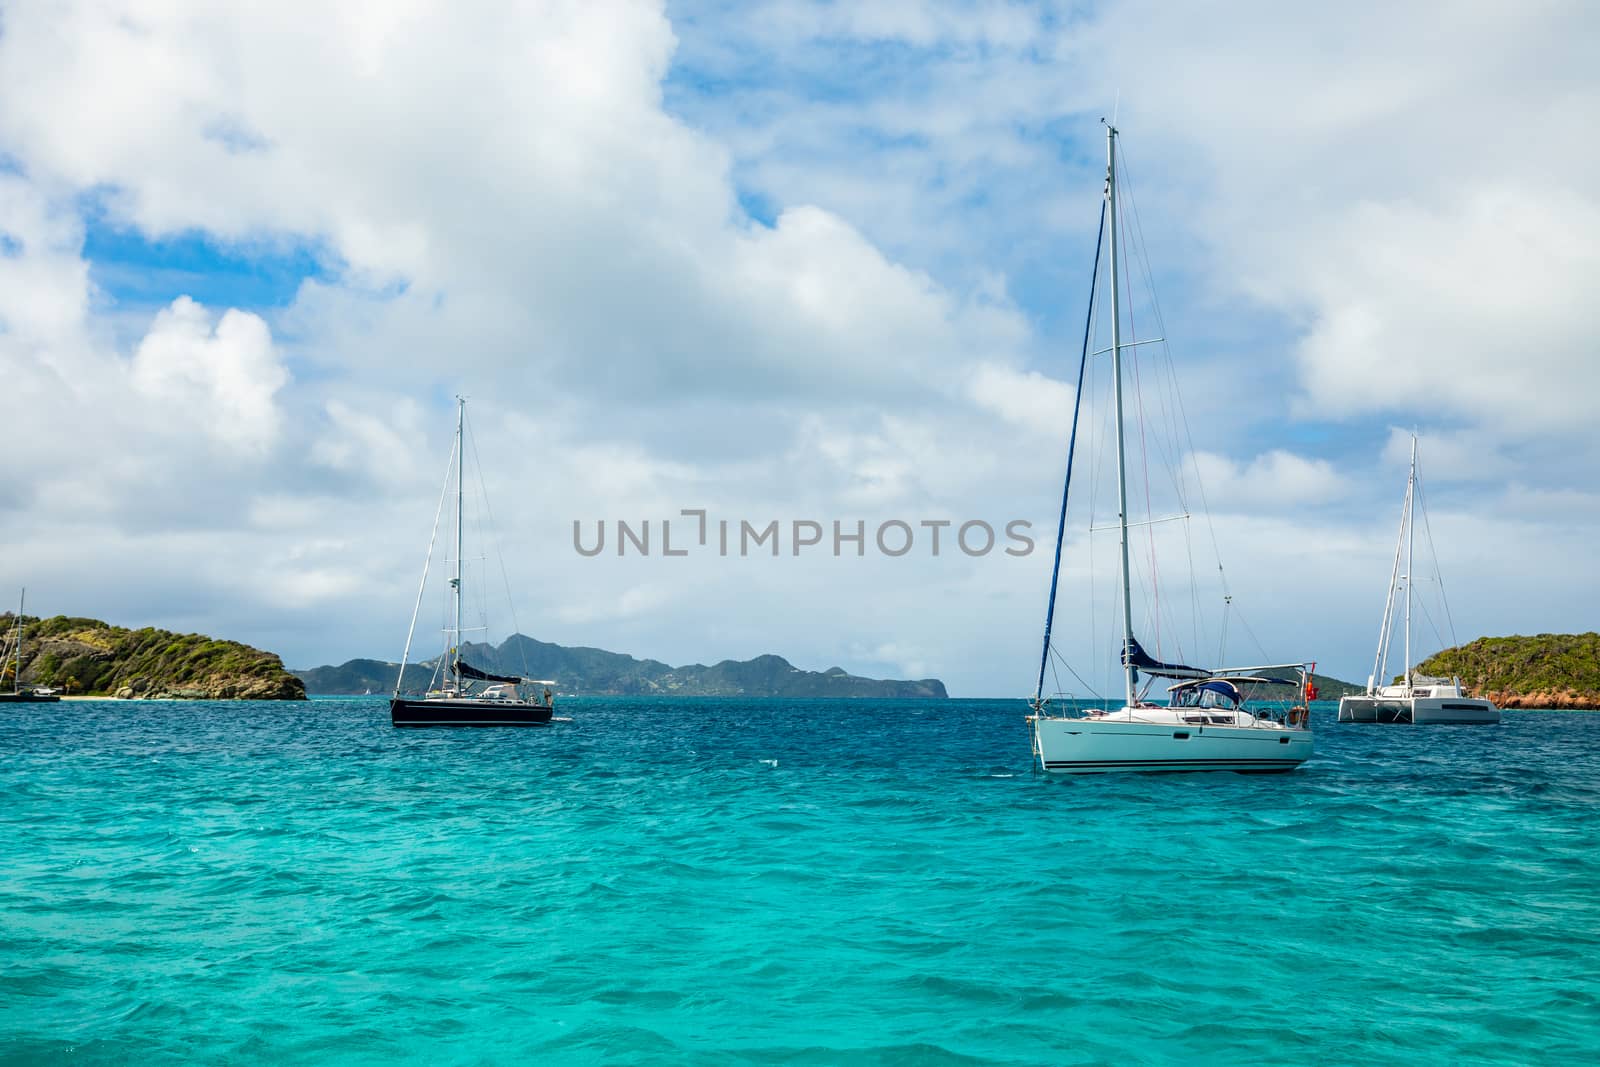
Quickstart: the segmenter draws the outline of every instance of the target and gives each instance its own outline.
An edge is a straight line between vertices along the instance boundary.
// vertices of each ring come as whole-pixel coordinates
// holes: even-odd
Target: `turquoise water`
[[[443,1063],[1016,1063],[1298,1060],[1338,1063],[1593,1061],[1600,1053],[1600,715],[1510,712],[1501,728],[1339,726],[1318,706],[1318,756],[1294,775],[1048,778],[1030,771],[1022,702],[567,700],[551,731],[393,731],[380,698],[288,704],[66,704],[0,711],[0,1059],[13,1062]]]

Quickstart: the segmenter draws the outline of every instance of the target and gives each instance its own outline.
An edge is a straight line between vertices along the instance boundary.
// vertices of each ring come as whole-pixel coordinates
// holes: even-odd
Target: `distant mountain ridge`
[[[567,647],[515,634],[497,646],[470,642],[462,646],[462,658],[485,671],[556,680],[560,692],[593,695],[650,695],[795,697],[948,698],[944,684],[939,679],[884,680],[853,676],[837,666],[822,672],[802,670],[778,655],[763,655],[747,661],[725,660],[712,665],[692,664],[679,667],[591,647]],[[358,658],[344,664],[293,671],[313,694],[342,695],[391,691],[399,664]],[[407,665],[406,688],[424,686],[432,674],[432,660],[424,665]]]

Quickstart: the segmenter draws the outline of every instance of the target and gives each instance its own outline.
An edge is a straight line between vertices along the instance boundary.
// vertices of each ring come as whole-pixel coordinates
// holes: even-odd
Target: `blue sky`
[[[82,255],[91,265],[93,283],[104,299],[122,309],[155,309],[185,295],[203,303],[259,310],[283,308],[292,302],[304,280],[330,277],[315,248],[293,242],[288,247],[224,245],[201,231],[154,238],[136,229],[119,228],[91,215],[86,221]]]
[[[1597,365],[1586,308],[1600,276],[1600,152],[1583,136],[1597,108],[1596,18],[1580,3],[1454,12],[1359,4],[1321,13],[1241,0],[1196,11],[1136,3],[637,3],[318,8],[199,13],[87,4],[9,9],[0,47],[0,356],[12,397],[17,462],[0,473],[1,583],[29,586],[40,609],[223,634],[278,650],[295,666],[398,653],[448,442],[450,396],[469,393],[525,625],[536,637],[687,663],[778,652],[807,668],[945,678],[958,695],[1021,693],[1030,687],[1049,559],[583,559],[571,550],[571,522],[671,517],[687,506],[748,519],[1053,521],[1103,166],[1102,117],[1116,107],[1145,244],[1194,438],[1186,464],[1202,476],[1236,600],[1275,658],[1316,658],[1338,675],[1365,677],[1394,542],[1407,429],[1419,429],[1439,551],[1461,634],[1593,629]],[[1067,651],[1089,663],[1106,658],[1084,631],[1057,623]]]

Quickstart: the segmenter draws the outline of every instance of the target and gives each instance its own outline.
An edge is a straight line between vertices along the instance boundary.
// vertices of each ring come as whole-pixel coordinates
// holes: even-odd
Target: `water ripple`
[[[1510,712],[1501,728],[1337,727],[1319,706],[1318,756],[1294,775],[1054,778],[1032,772],[1019,703],[574,700],[551,731],[395,732],[381,700],[356,699],[294,705],[62,704],[0,714],[0,1062],[487,1063],[491,1062],[991,1064],[1316,1059],[1336,1063],[1595,1061],[1600,1052],[1600,715]]]

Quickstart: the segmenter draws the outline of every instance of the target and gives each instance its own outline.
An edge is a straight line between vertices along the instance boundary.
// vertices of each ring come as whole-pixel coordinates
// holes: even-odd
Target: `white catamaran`
[[[1044,695],[1072,472],[1091,330],[1087,324],[1068,453],[1068,465],[1047,614],[1039,675],[1028,715],[1034,756],[1045,771],[1075,773],[1199,771],[1279,772],[1292,770],[1311,756],[1313,746],[1307,704],[1314,691],[1310,687],[1310,663],[1210,670],[1161,661],[1147,654],[1134,635],[1129,554],[1128,478],[1123,405],[1123,362],[1125,346],[1120,329],[1121,301],[1119,290],[1118,130],[1107,125],[1108,158],[1101,235],[1109,234],[1112,384],[1114,391],[1116,467],[1120,541],[1122,707],[1055,707]],[[1291,708],[1286,701],[1270,710],[1252,700],[1266,686],[1281,686],[1299,698]],[[1148,700],[1149,682],[1141,688],[1140,675],[1171,680],[1165,705]],[[1094,274],[1099,274],[1099,250],[1097,246]]]
[[[398,727],[456,726],[548,726],[552,722],[554,681],[491,673],[477,668],[461,658],[463,561],[463,478],[466,443],[465,398],[458,397],[458,418],[450,470],[441,497],[422,577],[391,704],[391,723]],[[426,692],[412,696],[403,693],[406,670],[444,501],[453,484],[455,492],[453,576],[450,581],[451,592],[445,650],[435,664]]]
[[[1500,712],[1491,701],[1466,695],[1458,678],[1430,677],[1416,674],[1412,666],[1411,640],[1415,555],[1415,532],[1414,517],[1421,488],[1417,473],[1417,437],[1412,435],[1409,473],[1399,535],[1380,632],[1373,673],[1369,675],[1365,694],[1341,697],[1338,713],[1339,722],[1406,724],[1494,724],[1500,722]],[[1398,589],[1402,581],[1405,587],[1403,634],[1404,675],[1397,684],[1379,685],[1379,680],[1386,677]],[[1449,620],[1448,602],[1443,602],[1447,623],[1454,630]],[[1402,553],[1405,570],[1401,572]]]

